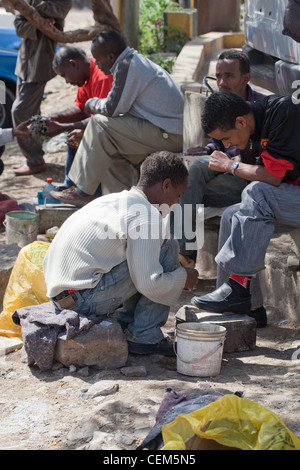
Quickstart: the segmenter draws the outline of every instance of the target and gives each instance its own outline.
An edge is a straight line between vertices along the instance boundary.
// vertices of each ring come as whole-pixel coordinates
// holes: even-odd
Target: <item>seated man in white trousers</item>
[[[113,74],[113,87],[106,99],[92,98],[87,101],[85,111],[94,115],[88,123],[69,173],[69,177],[76,184],[73,188],[59,193],[54,190],[50,195],[61,202],[82,206],[91,201],[100,183],[104,194],[129,189],[132,185],[137,183],[140,165],[148,154],[161,150],[181,152],[183,143],[183,95],[169,74],[153,62],[126,45],[125,41],[121,34],[115,31],[105,31],[95,38],[91,47],[92,55],[96,58],[96,63],[106,75]]]

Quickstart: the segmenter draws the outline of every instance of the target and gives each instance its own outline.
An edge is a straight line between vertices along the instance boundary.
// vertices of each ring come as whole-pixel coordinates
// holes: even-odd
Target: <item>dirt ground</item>
[[[135,450],[155,424],[155,417],[167,386],[179,392],[181,391],[203,394],[219,394],[241,392],[243,396],[260,404],[277,414],[294,434],[300,437],[300,362],[298,358],[298,347],[300,356],[300,328],[287,322],[279,323],[269,322],[268,326],[257,331],[256,348],[252,351],[224,353],[220,375],[213,377],[192,377],[179,374],[176,367],[176,358],[165,358],[161,356],[141,356],[129,355],[127,366],[144,366],[146,375],[134,377],[125,376],[121,370],[69,369],[56,364],[52,371],[42,372],[35,366],[28,366],[24,349],[13,352],[0,360],[0,450],[67,450],[71,449],[100,450]],[[5,170],[0,179],[0,190],[21,202],[31,202],[43,187],[46,177],[51,176],[56,184],[63,181],[65,151],[46,155],[47,172],[29,177],[14,177],[12,166],[22,161],[17,145],[13,143],[7,146],[3,158]],[[57,77],[47,84],[47,96],[42,105],[42,114],[63,110],[72,105],[76,90]],[[166,330],[174,330],[174,315],[183,304],[189,303],[192,294],[184,293],[172,308]],[[214,287],[214,281],[200,280],[196,295],[211,291]],[[97,383],[103,390],[96,398],[89,398],[88,392],[91,386]],[[75,11],[71,23],[84,15]],[[5,243],[5,232],[0,233],[0,243]]]

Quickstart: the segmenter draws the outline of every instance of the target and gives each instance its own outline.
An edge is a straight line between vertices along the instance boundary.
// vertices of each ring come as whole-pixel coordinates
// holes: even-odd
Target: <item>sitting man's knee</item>
[[[258,181],[254,181],[252,182],[246,186],[242,193],[242,200],[248,197],[250,197],[255,200],[257,200],[258,195],[259,196],[261,197],[265,192],[267,190],[270,188],[270,184],[263,182]]]

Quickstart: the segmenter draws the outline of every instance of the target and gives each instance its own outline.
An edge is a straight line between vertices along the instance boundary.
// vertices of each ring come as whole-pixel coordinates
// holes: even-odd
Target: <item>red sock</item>
[[[245,288],[249,287],[248,286],[248,284],[252,277],[242,276],[231,274],[229,278],[237,282]]]

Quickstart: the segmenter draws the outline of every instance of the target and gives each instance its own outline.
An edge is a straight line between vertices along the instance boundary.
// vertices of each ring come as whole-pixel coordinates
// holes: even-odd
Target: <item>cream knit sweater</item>
[[[95,287],[104,273],[108,272],[114,267],[127,259],[130,274],[137,291],[141,293],[154,302],[166,305],[171,305],[177,300],[186,282],[186,272],[184,268],[179,268],[172,272],[164,273],[159,261],[160,252],[163,241],[162,226],[162,218],[157,208],[150,204],[143,192],[134,187],[129,191],[124,191],[107,195],[96,199],[82,208],[67,219],[59,230],[48,250],[43,265],[45,279],[47,287],[47,295],[51,298],[68,289],[73,289],[77,290]]]

